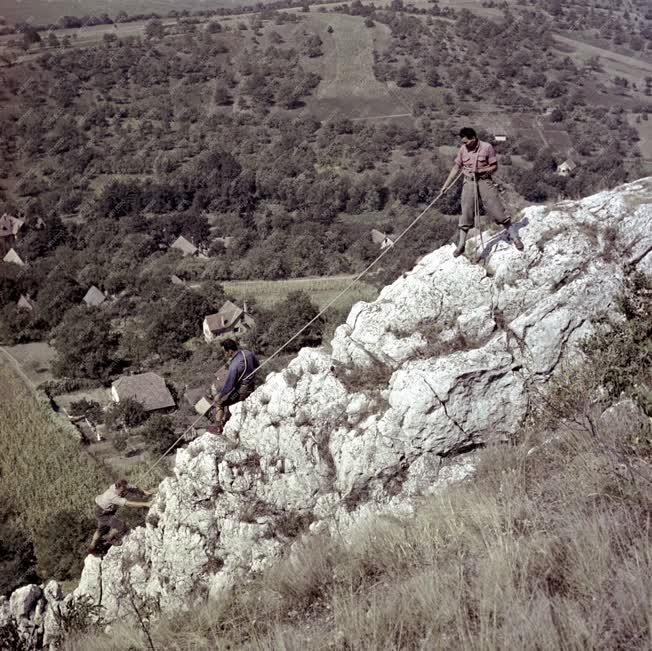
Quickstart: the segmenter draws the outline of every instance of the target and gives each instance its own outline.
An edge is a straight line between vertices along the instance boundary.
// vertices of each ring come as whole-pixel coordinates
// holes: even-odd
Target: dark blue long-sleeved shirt
[[[245,350],[239,349],[230,361],[228,374],[223,387],[219,394],[221,399],[229,396],[233,391],[238,389],[243,384],[253,384],[255,379],[255,375],[248,377],[259,365],[257,358],[252,352]]]

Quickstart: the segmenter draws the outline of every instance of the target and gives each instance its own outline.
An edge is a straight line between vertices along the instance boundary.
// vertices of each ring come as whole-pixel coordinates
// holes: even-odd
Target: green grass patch
[[[82,458],[79,442],[59,424],[47,405],[40,404],[9,368],[3,366],[0,370],[0,385],[3,395],[13,397],[0,402],[0,494],[9,508],[14,512],[16,521],[34,544],[40,574],[44,577],[68,578],[80,570],[83,554],[78,555],[87,533],[89,539],[92,534],[94,497],[111,483],[111,479],[98,467]]]
[[[261,307],[269,307],[285,299],[291,291],[302,290],[308,294],[313,302],[322,308],[337,296],[352,280],[353,276],[334,276],[318,278],[303,278],[274,281],[227,281],[223,283],[225,292],[241,301],[254,298]],[[333,309],[348,309],[357,301],[372,301],[377,297],[378,293],[377,289],[361,281],[353,286],[351,290],[337,300],[333,305]]]

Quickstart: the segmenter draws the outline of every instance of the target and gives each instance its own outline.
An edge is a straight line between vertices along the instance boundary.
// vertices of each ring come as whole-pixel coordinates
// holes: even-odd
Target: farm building
[[[206,316],[203,322],[203,331],[205,339],[209,343],[217,339],[223,339],[229,337],[238,337],[255,328],[255,321],[247,311],[246,302],[242,309],[230,301],[226,301],[217,313]]]
[[[182,236],[180,236],[172,243],[170,248],[180,250],[184,257],[197,255],[198,249],[192,243]]]
[[[28,311],[33,311],[35,305],[33,301],[27,296],[21,295],[17,304],[17,308]]]
[[[495,133],[493,136],[495,142],[506,142],[508,138],[506,134],[502,133]]]
[[[96,307],[100,306],[106,299],[106,295],[94,285],[89,288],[82,300],[87,306]]]
[[[24,221],[5,213],[0,218],[0,245],[5,247],[3,253],[6,253],[12,246],[15,241],[17,235],[24,223]]]
[[[12,247],[6,254],[3,259],[6,262],[15,264],[19,266],[25,266],[25,263],[15,250]]]
[[[112,384],[111,391],[112,399],[116,402],[130,398],[135,400],[143,405],[145,411],[152,411],[169,409],[175,407],[175,402],[162,377],[152,371],[140,374],[121,377]]]
[[[577,169],[577,165],[570,159],[567,159],[561,163],[557,168],[557,174],[561,176],[569,176]]]
[[[170,279],[173,285],[183,285],[185,284],[183,280],[176,275],[171,275]]]
[[[370,233],[372,242],[377,245],[382,249],[393,246],[394,243],[392,239],[384,233],[376,229],[372,229]]]

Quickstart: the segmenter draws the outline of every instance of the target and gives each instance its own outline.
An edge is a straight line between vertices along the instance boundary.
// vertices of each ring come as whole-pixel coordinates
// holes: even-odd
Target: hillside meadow
[[[0,389],[3,395],[12,398],[0,401],[0,497],[4,517],[9,511],[12,524],[20,530],[34,546],[39,573],[48,578],[56,574],[63,579],[77,575],[85,554],[82,548],[85,534],[90,539],[94,526],[92,515],[95,495],[105,489],[111,481],[106,472],[80,453],[79,442],[69,430],[63,428],[46,403],[40,403],[7,365],[0,367]]]

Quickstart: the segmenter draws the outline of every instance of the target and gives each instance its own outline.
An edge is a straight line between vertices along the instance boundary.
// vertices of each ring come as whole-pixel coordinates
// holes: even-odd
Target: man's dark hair
[[[222,348],[226,351],[237,351],[238,349],[238,345],[236,341],[232,339],[228,338],[224,340],[221,343]]]
[[[462,138],[472,139],[477,137],[476,131],[473,128],[469,127],[465,127],[459,130],[459,137]]]
[[[119,489],[126,488],[129,486],[128,481],[125,479],[120,479],[115,482],[115,487]]]

